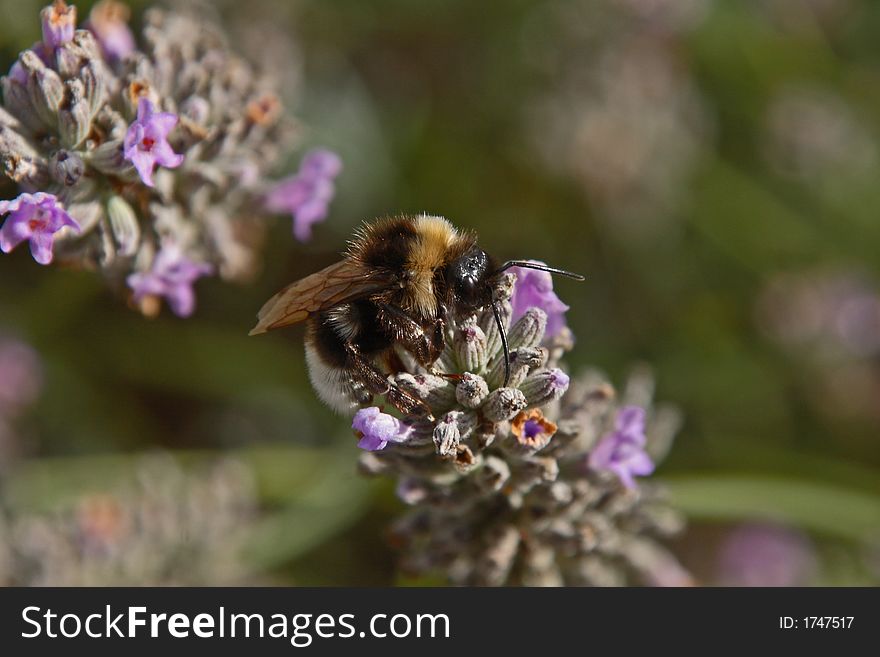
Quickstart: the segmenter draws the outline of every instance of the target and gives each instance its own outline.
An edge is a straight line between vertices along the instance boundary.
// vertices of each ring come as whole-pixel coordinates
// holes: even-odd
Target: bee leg
[[[363,356],[358,348],[353,343],[347,343],[345,347],[350,371],[354,372],[354,377],[363,384],[366,390],[373,395],[384,395],[387,401],[404,414],[425,416],[430,421],[434,420],[431,409],[426,403],[389,381],[386,376],[369,360]]]
[[[434,375],[456,383],[462,380],[464,375],[457,373],[449,373],[437,371],[430,372]]]
[[[427,328],[406,312],[398,307],[385,303],[377,303],[378,308],[396,325],[395,337],[402,347],[412,354],[420,364],[427,367],[435,362],[442,352],[445,345],[444,331],[445,321],[442,316],[433,320]]]

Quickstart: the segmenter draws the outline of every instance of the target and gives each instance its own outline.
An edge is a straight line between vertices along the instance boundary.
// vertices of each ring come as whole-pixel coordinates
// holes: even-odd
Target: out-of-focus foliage
[[[537,258],[588,275],[587,283],[556,282],[577,339],[571,369],[594,363],[619,380],[635,360],[652,364],[662,398],[679,403],[686,425],[657,476],[692,520],[676,549],[702,582],[751,583],[755,575],[731,575],[730,551],[767,555],[784,548],[810,553],[796,583],[866,584],[880,577],[880,43],[880,4],[869,0],[513,0],[506,2],[358,0],[225,2],[218,4],[238,48],[275,68],[282,81],[305,80],[292,109],[305,121],[303,141],[333,148],[346,162],[331,215],[308,245],[296,244],[282,221],[272,231],[262,272],[251,286],[200,283],[198,313],[185,322],[166,315],[150,322],[124,308],[89,274],[40,268],[24,252],[0,257],[0,330],[31,343],[43,360],[43,393],[36,407],[15,422],[16,448],[1,469],[3,501],[17,517],[69,512],[96,494],[129,495],[146,451],[171,450],[194,477],[217,458],[235,458],[254,480],[258,508],[234,574],[246,581],[315,584],[385,584],[396,581],[384,531],[400,506],[388,488],[357,479],[355,442],[346,423],[318,404],[307,383],[300,328],[261,338],[246,338],[256,310],[279,286],[332,262],[360,220],[398,211],[431,211],[479,232],[482,246],[499,257]],[[0,55],[4,68],[39,36],[38,3],[1,0]],[[730,527],[754,519],[791,527],[758,535]]]

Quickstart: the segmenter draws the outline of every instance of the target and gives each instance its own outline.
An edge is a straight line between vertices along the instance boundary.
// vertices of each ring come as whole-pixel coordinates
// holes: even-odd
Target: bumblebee
[[[321,400],[338,412],[348,414],[380,395],[405,415],[432,415],[427,404],[390,381],[389,375],[405,369],[397,348],[405,349],[421,365],[429,370],[444,349],[447,324],[482,308],[491,307],[501,336],[505,360],[505,386],[509,377],[509,351],[505,331],[493,292],[503,272],[513,266],[539,269],[583,281],[582,276],[531,262],[514,260],[501,264],[477,246],[476,233],[458,231],[450,222],[440,216],[420,215],[385,218],[364,225],[350,242],[342,260],[285,287],[263,305],[250,336],[306,321],[305,351],[311,382]]]

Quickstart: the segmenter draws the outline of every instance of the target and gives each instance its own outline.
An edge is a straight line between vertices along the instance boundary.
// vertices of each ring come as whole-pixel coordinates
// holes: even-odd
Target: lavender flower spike
[[[55,234],[66,226],[80,233],[80,226],[61,206],[54,195],[39,192],[35,194],[24,193],[10,201],[0,201],[0,216],[10,213],[0,230],[0,250],[7,254],[26,239],[30,241],[31,252],[36,262],[45,265],[53,260],[53,245]]]
[[[64,0],[55,0],[55,2],[41,11],[41,19],[43,42],[46,48],[50,51],[73,40],[76,22],[76,6],[68,6]]]
[[[565,313],[570,307],[562,302],[553,290],[553,281],[550,273],[538,270],[514,267],[509,270],[516,274],[516,283],[511,300],[513,311],[511,323],[514,323],[524,315],[529,308],[539,308],[547,314],[547,325],[544,337],[551,338],[557,335],[566,326],[565,319]],[[538,264],[545,264],[538,261],[532,261]]]
[[[646,441],[645,430],[645,413],[642,408],[635,406],[626,406],[619,410],[616,420],[615,430],[603,438],[590,453],[588,463],[591,468],[597,470],[608,470],[616,474],[627,488],[637,488],[632,475],[642,476],[651,474],[654,469],[654,464],[644,449]]]
[[[101,0],[91,9],[87,26],[97,39],[106,58],[111,61],[118,61],[135,50],[135,42],[134,37],[128,25],[130,14],[129,8],[122,3],[114,0]]]
[[[172,113],[156,113],[152,102],[146,98],[140,97],[138,107],[137,118],[129,127],[124,140],[124,158],[133,164],[145,185],[153,187],[152,173],[155,166],[159,165],[169,168],[176,168],[183,162],[184,156],[173,151],[167,140],[168,135],[178,122],[178,116]]]
[[[389,442],[400,443],[405,442],[412,432],[412,428],[402,423],[396,418],[388,414],[382,413],[378,407],[368,407],[358,411],[353,418],[352,426],[361,436],[358,447],[368,451],[378,451],[384,449]]]
[[[164,297],[174,313],[180,317],[189,317],[195,309],[195,295],[193,289],[194,282],[202,276],[212,273],[213,268],[209,264],[196,262],[186,257],[178,245],[167,242],[155,258],[150,271],[132,274],[127,279],[128,286],[133,290],[135,303],[139,303],[147,297]]]
[[[279,213],[292,213],[294,220],[293,233],[298,241],[305,242],[311,238],[313,224],[318,223],[326,217],[329,204],[335,193],[334,179],[342,169],[342,162],[338,155],[326,149],[317,149],[311,151],[304,156],[297,174],[281,181],[267,194],[265,202],[268,210]]]
[[[552,586],[562,585],[687,584],[691,579],[658,539],[681,530],[684,519],[664,502],[664,493],[649,479],[641,482],[637,494],[620,483],[617,476],[595,471],[611,469],[627,482],[654,467],[643,451],[648,436],[662,446],[677,428],[664,429],[659,419],[664,412],[649,412],[654,383],[644,373],[626,383],[619,407],[614,387],[595,371],[570,378],[560,362],[572,345],[572,340],[551,340],[552,349],[536,346],[545,341],[546,313],[533,305],[513,326],[509,326],[510,298],[517,277],[510,272],[501,277],[493,291],[508,338],[512,361],[511,377],[502,388],[503,352],[493,309],[450,320],[450,338],[430,371],[411,361],[389,379],[429,405],[437,422],[421,417],[410,418],[412,434],[400,445],[397,420],[386,415],[380,431],[365,420],[381,416],[376,408],[361,411],[353,425],[363,431],[361,469],[369,474],[398,478],[398,497],[412,508],[394,524],[393,537],[402,550],[404,571],[415,576],[445,574],[453,584]],[[587,468],[593,451],[595,468]]]

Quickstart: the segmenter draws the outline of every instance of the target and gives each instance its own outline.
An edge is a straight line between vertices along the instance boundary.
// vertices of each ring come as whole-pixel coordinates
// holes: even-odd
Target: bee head
[[[491,302],[492,290],[490,283],[493,278],[494,271],[490,257],[482,250],[475,246],[449,264],[446,271],[447,282],[457,302],[462,310],[472,310],[486,305]]]

